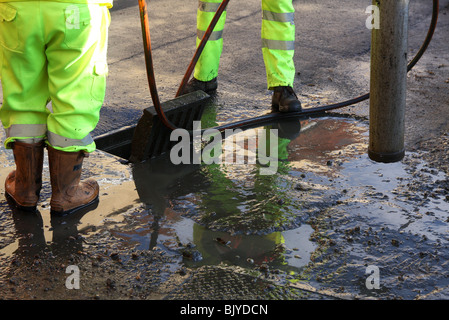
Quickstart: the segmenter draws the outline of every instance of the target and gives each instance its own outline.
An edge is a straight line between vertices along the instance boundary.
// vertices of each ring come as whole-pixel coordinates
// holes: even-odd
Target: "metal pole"
[[[374,0],[373,4],[379,8],[379,15],[380,21],[379,28],[372,30],[370,90],[370,111],[369,115],[370,125],[370,135],[368,153],[370,159],[379,162],[394,162],[402,160],[405,154],[404,142],[405,124],[406,88],[408,22],[409,0]]]

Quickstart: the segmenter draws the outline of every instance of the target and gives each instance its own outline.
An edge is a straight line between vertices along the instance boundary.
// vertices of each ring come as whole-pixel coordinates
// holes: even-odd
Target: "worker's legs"
[[[218,75],[219,64],[223,46],[223,40],[222,36],[226,17],[226,11],[224,11],[214,29],[196,65],[194,73],[194,78],[200,81],[206,82],[215,79]],[[200,0],[197,15],[197,37],[196,41],[198,46],[202,38],[222,1],[220,0]]]
[[[295,37],[294,8],[292,4],[292,0],[262,0],[262,25],[261,30],[263,59],[265,64],[267,80],[267,86],[269,90],[273,90],[272,107],[274,111],[289,112],[301,111],[301,105],[296,95],[293,90],[293,85],[295,73],[295,67],[293,59],[295,44]]]
[[[295,38],[294,9],[292,4],[292,0],[262,0],[262,25],[261,29],[262,45],[262,51],[266,69],[268,90],[280,86],[293,86],[295,71],[295,67],[293,62],[293,58],[295,45]]]
[[[68,151],[82,151],[90,152],[96,149],[90,133],[98,123],[100,109],[104,100],[107,68],[106,56],[107,42],[107,31],[110,19],[108,9],[101,5],[78,5],[67,3],[43,1],[24,2],[0,3],[0,14],[5,17],[0,22],[0,41],[3,47],[3,56],[1,74],[4,100],[0,112],[0,118],[6,131],[5,147],[10,148],[10,143],[17,139],[24,140],[47,138],[50,145],[59,150]],[[52,100],[51,113],[46,107],[48,100]]]
[[[20,210],[31,211],[35,211],[39,198],[40,192],[42,185],[42,173],[44,153],[44,142],[31,143],[21,142],[20,140],[16,140],[12,145],[16,169],[9,173],[5,181],[5,194],[7,198],[11,199]]]
[[[34,143],[45,138],[52,151],[57,150],[63,152],[68,158],[75,153],[80,160],[85,157],[80,155],[95,150],[95,145],[90,134],[98,122],[100,109],[104,99],[107,68],[106,60],[107,34],[110,19],[108,9],[102,5],[91,5],[41,1],[25,2],[0,3],[1,26],[0,37],[3,55],[1,72],[4,100],[0,113],[0,118],[6,130],[7,136],[5,143],[7,148],[11,148],[14,141]],[[74,166],[57,166],[58,170],[51,170],[52,185],[57,185],[71,205],[58,207],[72,211],[77,207],[83,207],[93,201],[98,194],[98,185],[79,183],[79,176],[72,179],[75,183],[66,184],[68,171],[76,171],[80,174],[82,161],[78,161]],[[52,102],[51,112],[45,107],[50,98]]]
[[[100,111],[105,95],[107,68],[107,59],[106,61],[109,18],[109,13],[106,6],[94,5],[69,5],[61,3],[51,3],[61,10],[46,10],[47,19],[61,19],[60,13],[63,6],[65,16],[59,30],[53,34],[47,33],[48,37],[53,36],[47,43],[46,54],[48,61],[48,87],[52,103],[53,112],[49,116],[47,121],[48,133],[48,144],[55,149],[68,152],[86,151],[91,152],[95,150],[95,144],[89,133],[96,127],[99,120]]]
[[[0,3],[0,39],[2,55],[0,66],[3,94],[3,103],[0,109],[0,118],[6,132],[5,146],[13,150],[16,167],[7,177],[5,181],[5,194],[22,210],[35,210],[39,197],[42,181],[42,174],[44,147],[43,140],[46,136],[47,127],[46,123],[49,112],[46,108],[49,95],[47,83],[47,62],[44,53],[45,47],[41,40],[42,36],[40,25],[41,21],[38,14],[39,10],[38,6],[31,5],[23,11],[24,3]]]
[[[18,139],[30,142],[36,142],[45,138],[47,129],[47,119],[49,112],[46,106],[49,96],[47,81],[48,77],[45,53],[45,45],[42,40],[43,35],[40,26],[42,21],[39,16],[39,7],[25,2],[18,3],[0,3],[0,13],[3,17],[0,21],[0,40],[3,57],[1,65],[1,75],[3,95],[3,103],[0,109],[0,118],[6,132],[5,148],[12,148],[11,142]]]
[[[47,123],[48,131],[48,152],[52,193],[50,204],[52,212],[61,215],[68,214],[97,203],[99,191],[98,183],[92,179],[80,181],[82,165],[87,153],[95,150],[95,144],[89,133],[97,126],[100,111],[105,95],[107,68],[107,50],[108,28],[110,21],[109,11],[106,6],[81,4],[65,6],[65,29],[52,38],[52,42],[48,44],[46,52],[48,60],[49,79],[48,86],[52,102],[53,112],[49,115]],[[52,18],[53,12],[48,11],[48,19]]]

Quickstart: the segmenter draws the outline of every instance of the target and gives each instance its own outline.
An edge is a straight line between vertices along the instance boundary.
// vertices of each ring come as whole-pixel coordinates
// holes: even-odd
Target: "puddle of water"
[[[188,266],[213,265],[217,265],[223,263],[244,267],[252,267],[266,264],[281,270],[288,266],[298,269],[305,266],[310,261],[310,257],[316,246],[309,239],[313,229],[308,225],[304,225],[294,229],[281,232],[275,232],[265,235],[231,235],[230,233],[222,231],[213,231],[196,223],[192,219],[183,218],[172,225],[181,243],[189,244],[193,244],[192,251],[194,253],[198,251],[202,256],[190,257],[186,261]]]
[[[153,212],[171,212],[171,219],[160,220],[170,235],[164,235],[159,244],[177,251],[180,245],[185,249],[183,262],[188,266],[215,265],[222,263],[248,268],[259,268],[264,265],[270,268],[298,274],[312,272],[315,258],[320,254],[324,237],[342,237],[348,241],[341,250],[350,250],[355,260],[348,263],[355,263],[372,258],[363,248],[364,244],[354,242],[352,234],[362,226],[365,230],[391,230],[384,243],[408,243],[406,234],[418,234],[434,240],[442,240],[447,234],[447,214],[449,206],[444,194],[415,201],[413,194],[407,192],[409,184],[426,182],[431,190],[433,181],[446,178],[443,173],[429,171],[418,156],[407,154],[409,160],[391,164],[374,163],[366,154],[368,138],[368,124],[365,120],[340,117],[324,117],[300,121],[300,125],[292,122],[281,125],[272,125],[257,129],[275,128],[279,130],[279,155],[282,160],[278,164],[276,173],[272,175],[260,175],[259,164],[224,164],[171,166],[169,161],[135,166],[133,170],[138,193],[142,201],[153,206]],[[325,229],[315,223],[325,211],[331,214],[329,225]],[[240,154],[239,134],[235,134],[235,141],[230,144],[236,154]],[[344,268],[334,264],[326,272],[344,272]],[[387,260],[393,259],[389,251],[380,249],[380,254]],[[342,224],[341,229],[334,230],[331,224]],[[171,241],[169,237],[176,237],[176,242]],[[415,176],[418,172],[420,177],[418,182]]]
[[[427,168],[418,155],[408,154],[406,160],[391,165],[372,162],[367,155],[368,126],[365,120],[334,116],[320,118],[285,122],[256,128],[252,136],[235,134],[223,142],[237,155],[244,154],[250,144],[241,144],[242,139],[258,140],[257,132],[265,129],[278,129],[278,161],[275,174],[261,175],[262,164],[258,163],[236,164],[207,164],[174,165],[166,158],[134,165],[119,178],[114,180],[120,170],[112,165],[104,170],[104,195],[108,200],[102,202],[97,215],[88,215],[77,225],[79,229],[108,224],[108,219],[114,219],[114,227],[108,230],[108,234],[120,239],[119,246],[145,250],[163,250],[178,262],[168,266],[172,272],[184,265],[191,267],[224,264],[251,269],[283,270],[287,274],[306,274],[310,279],[316,268],[325,273],[343,277],[348,284],[356,266],[363,266],[364,261],[394,261],[400,256],[406,261],[409,250],[414,250],[412,236],[442,242],[447,239],[449,205],[445,191],[435,189],[434,183],[447,177],[443,174]],[[25,246],[13,236],[15,227],[10,218],[0,219],[0,257],[11,256]],[[347,261],[336,260],[328,264],[318,262],[323,252],[348,251]],[[44,245],[51,245],[56,233],[47,214],[43,220]],[[394,245],[394,252],[385,247],[374,252],[370,243],[382,243],[402,243],[402,247]],[[10,155],[0,154],[3,163],[11,162]],[[0,166],[0,176],[5,176],[10,169]],[[329,250],[329,242],[337,243],[333,250]],[[380,239],[376,232],[385,232],[384,239]],[[88,240],[88,231],[83,233]],[[430,246],[420,250],[431,250]],[[257,156],[257,150],[250,150]],[[140,206],[135,203],[137,196]]]
[[[160,241],[173,250],[180,244],[188,247],[189,252],[184,251],[185,263],[190,266],[211,265],[222,263],[247,267],[264,264],[281,269],[299,271],[308,264],[317,244],[311,240],[312,227],[306,223],[310,215],[330,205],[342,191],[332,187],[340,173],[343,162],[365,151],[362,140],[366,137],[367,126],[361,122],[343,118],[325,118],[317,120],[292,121],[266,126],[258,129],[278,129],[278,154],[281,158],[275,175],[260,175],[260,165],[253,163],[248,164],[172,165],[168,159],[133,165],[133,175],[141,201],[151,206],[156,216],[164,216],[168,211],[175,212],[171,219],[167,218],[160,221],[164,228],[173,230],[167,238],[167,231],[160,233]],[[240,143],[242,138],[257,139],[245,133],[233,135],[231,143],[225,139],[223,143],[239,154],[246,145]],[[175,244],[169,239],[175,235],[177,240]],[[147,246],[149,234],[143,242]]]

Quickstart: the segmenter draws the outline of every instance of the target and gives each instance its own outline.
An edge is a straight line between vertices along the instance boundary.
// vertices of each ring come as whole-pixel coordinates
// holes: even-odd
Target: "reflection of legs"
[[[32,213],[28,212],[26,214],[20,210],[12,209],[12,215],[17,236],[19,240],[19,246],[16,254],[24,258],[27,257],[31,259],[35,259],[34,255],[38,253],[45,248],[46,245],[45,240],[43,228],[43,221],[41,216],[38,211]]]
[[[222,36],[226,18],[226,11],[224,11],[209,38],[195,67],[194,75],[193,79],[189,82],[184,91],[184,93],[200,90],[210,93],[217,89],[217,79],[220,59],[223,47],[223,40]],[[209,25],[222,1],[220,0],[199,0],[199,5],[197,13],[197,37],[196,42],[198,46]]]
[[[264,127],[267,133],[273,128],[277,133],[277,140],[278,138],[277,144],[278,148],[277,153],[279,161],[288,161],[288,146],[292,140],[296,139],[299,135],[301,130],[301,122],[297,119],[285,119],[277,122],[273,124]],[[270,157],[272,154],[270,150]],[[269,138],[266,140],[269,141]]]
[[[262,0],[262,25],[261,29],[262,43],[262,50],[266,71],[268,89],[274,90],[272,102],[274,111],[289,112],[301,110],[301,106],[292,88],[294,80],[295,68],[293,60],[295,44],[294,8],[292,4],[292,0]]]
[[[78,227],[79,222],[85,212],[78,212],[68,217],[61,217],[54,215],[51,216],[52,238],[52,243],[51,247],[52,253],[56,256],[61,257],[70,256],[71,254],[82,250],[83,245],[82,241],[84,240],[79,236]]]

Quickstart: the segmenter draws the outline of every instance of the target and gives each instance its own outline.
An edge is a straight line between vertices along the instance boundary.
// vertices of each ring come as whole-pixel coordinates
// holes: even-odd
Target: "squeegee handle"
[[[151,51],[151,44],[148,21],[147,6],[145,0],[139,0],[139,5],[145,55],[145,60],[147,68],[147,75],[154,106],[158,115],[165,126],[172,130],[177,129],[166,117],[161,107],[157,91],[153,67]],[[316,113],[323,113],[332,110],[356,104],[369,99],[370,95],[369,93],[341,102],[318,107],[308,108],[300,112],[294,112],[287,114],[278,113],[276,114],[269,114],[254,118],[244,120],[215,127],[218,131],[223,131],[229,128],[242,127],[246,125],[254,125],[258,123],[263,123],[269,120],[281,119],[285,118],[312,115]],[[210,35],[227,4],[230,0],[223,0],[217,11],[202,40],[198,47],[185,75],[178,92],[182,91],[189,78],[200,55]],[[425,40],[418,52],[407,67],[407,71],[410,71],[420,59],[428,47],[436,28],[439,12],[439,0],[433,0],[433,6],[432,19]]]

